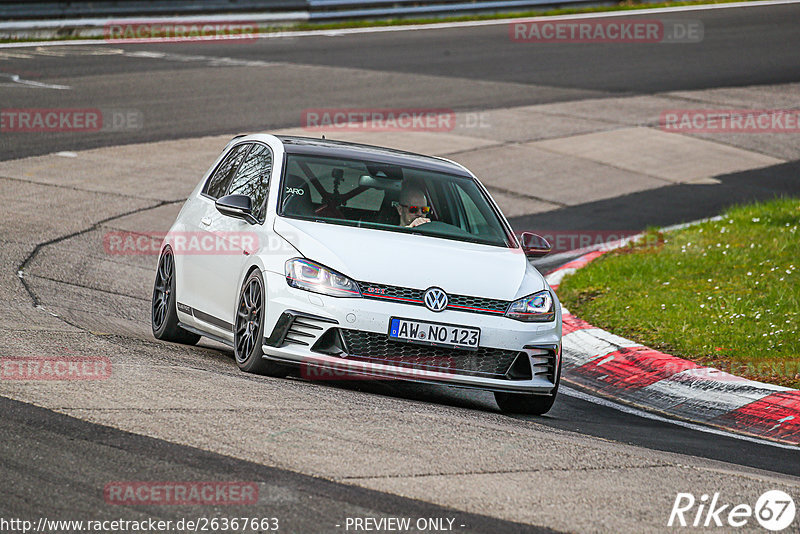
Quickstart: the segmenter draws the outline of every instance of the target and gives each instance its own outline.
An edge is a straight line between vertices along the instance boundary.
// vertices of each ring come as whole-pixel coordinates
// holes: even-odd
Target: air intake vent
[[[287,310],[279,318],[270,336],[265,339],[265,344],[275,347],[283,346],[286,344],[296,344],[304,346],[312,345],[323,332],[324,329],[331,324],[339,324],[335,320],[302,312]]]

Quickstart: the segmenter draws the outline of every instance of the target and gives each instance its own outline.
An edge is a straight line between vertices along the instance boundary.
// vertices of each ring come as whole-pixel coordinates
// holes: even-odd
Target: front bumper
[[[311,379],[330,379],[349,380],[361,378],[388,379],[433,383],[494,391],[546,394],[553,392],[561,363],[561,318],[559,310],[554,321],[547,323],[525,323],[502,317],[448,310],[436,313],[419,306],[357,298],[335,298],[289,287],[282,275],[264,271],[268,300],[263,350],[266,357],[272,360],[301,365],[301,375]],[[474,352],[416,345],[388,340],[387,335],[390,317],[397,317],[481,328],[480,350]],[[353,342],[367,339],[363,344]]]

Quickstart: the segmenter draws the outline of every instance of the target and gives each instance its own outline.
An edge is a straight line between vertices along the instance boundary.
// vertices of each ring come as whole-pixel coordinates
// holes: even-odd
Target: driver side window
[[[266,212],[266,204],[269,188],[269,181],[271,176],[273,164],[273,157],[270,148],[257,142],[249,153],[231,182],[226,194],[240,194],[250,197],[252,204],[253,214],[256,219],[263,222]]]
[[[252,144],[248,143],[244,143],[233,148],[228,155],[218,167],[206,184],[202,193],[216,200],[224,195],[233,177]]]

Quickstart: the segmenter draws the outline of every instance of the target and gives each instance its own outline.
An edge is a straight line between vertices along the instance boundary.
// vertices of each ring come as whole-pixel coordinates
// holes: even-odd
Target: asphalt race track
[[[91,108],[132,112],[143,118],[142,125],[117,131],[58,133],[0,132],[0,190],[6,200],[0,236],[1,297],[7,312],[0,312],[0,356],[108,355],[114,367],[112,379],[88,385],[0,381],[0,477],[0,517],[83,519],[210,516],[279,517],[284,532],[342,532],[347,517],[450,517],[463,532],[663,532],[676,492],[722,493],[729,502],[752,502],[765,491],[778,488],[800,497],[798,449],[708,432],[608,406],[567,385],[550,414],[540,418],[500,415],[490,394],[423,385],[362,382],[311,383],[295,378],[276,380],[239,373],[228,349],[204,340],[198,347],[177,347],[152,340],[148,320],[155,256],[104,256],[101,237],[107,231],[167,230],[183,200],[230,135],[241,132],[297,129],[307,108],[447,108],[464,117],[482,113],[494,122],[490,133],[451,132],[434,140],[402,135],[383,139],[449,156],[478,171],[517,229],[542,228],[569,231],[637,230],[712,216],[733,203],[800,192],[800,156],[796,134],[737,137],[694,136],[685,141],[710,170],[691,180],[675,180],[634,160],[610,166],[606,191],[592,181],[602,155],[573,164],[588,134],[594,141],[647,128],[657,101],[743,107],[753,97],[766,107],[796,107],[800,96],[800,4],[671,13],[665,19],[702,21],[705,39],[699,44],[521,44],[510,41],[506,25],[261,39],[243,42],[0,47],[2,109]],[[247,480],[259,484],[259,503],[250,507],[112,506],[103,502],[103,485],[116,480]],[[506,181],[490,173],[535,172],[524,158],[544,150],[551,156],[541,179]],[[562,196],[539,189],[565,177],[566,168],[577,172]],[[526,113],[548,121],[545,126],[510,124]],[[514,127],[542,132],[552,127],[560,133],[519,138]],[[543,271],[569,258],[538,264]],[[14,82],[13,74],[38,85]],[[728,165],[715,172],[716,158]]]
[[[701,45],[551,44],[526,45],[510,41],[506,24],[469,28],[259,40],[254,42],[108,46],[98,49],[71,51],[67,47],[30,54],[35,60],[21,59],[31,49],[6,49],[1,72],[18,74],[23,78],[79,86],[81,91],[34,91],[27,87],[5,86],[3,102],[6,107],[91,106],[102,109],[138,109],[146,113],[147,129],[108,136],[96,134],[11,136],[4,142],[3,159],[122,143],[141,142],[297,126],[303,109],[344,106],[373,107],[419,107],[476,110],[670,91],[796,82],[800,64],[795,5],[693,12],[669,14],[669,19],[701,20],[706,34]],[[126,52],[124,59],[109,50],[122,47]],[[261,64],[238,67],[235,62],[256,62]],[[152,58],[153,51],[168,54],[165,58]],[[263,68],[274,63],[280,68]]]

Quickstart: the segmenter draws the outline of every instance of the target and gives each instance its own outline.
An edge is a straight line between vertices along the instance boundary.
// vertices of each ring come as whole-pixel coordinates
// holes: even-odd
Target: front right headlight
[[[554,300],[548,289],[529,296],[528,296],[513,302],[506,312],[505,316],[517,320],[525,322],[547,322],[552,321],[555,317]]]
[[[358,285],[351,279],[333,270],[312,261],[301,258],[287,260],[285,267],[285,273],[287,284],[292,287],[336,297],[362,297]]]

